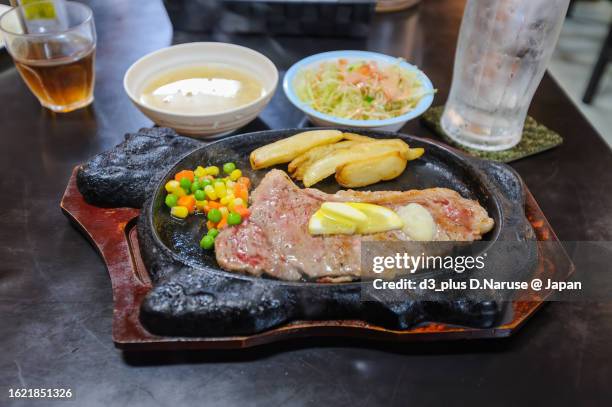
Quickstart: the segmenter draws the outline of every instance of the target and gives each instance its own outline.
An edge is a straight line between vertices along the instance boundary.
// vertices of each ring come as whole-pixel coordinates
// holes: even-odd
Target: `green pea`
[[[200,189],[199,189],[194,192],[194,196],[197,202],[198,201],[202,201],[206,199],[206,195],[204,191]]]
[[[241,215],[235,212],[231,212],[228,216],[227,221],[229,225],[238,225],[242,222],[242,218]]]
[[[207,217],[208,219],[209,220],[214,223],[218,223],[222,219],[222,215],[220,210],[216,208],[210,210]]]
[[[219,234],[219,230],[214,228],[208,230],[207,235],[212,236],[214,239]]]
[[[180,182],[180,186],[186,190],[189,191],[191,186],[191,182],[188,178],[184,177],[185,178],[181,178]]]
[[[213,237],[209,235],[205,235],[201,240],[200,243],[200,247],[207,250],[214,248],[214,241],[215,241],[214,237]]]
[[[212,184],[211,180],[206,178],[203,178],[200,183],[201,188],[203,189],[207,186]]]
[[[202,189],[201,186],[201,185],[197,180],[193,180],[195,181],[191,184],[191,192],[194,193],[198,190]]]
[[[176,195],[170,194],[168,194],[165,199],[165,203],[169,208],[173,207],[177,205],[178,197],[177,199]]]
[[[231,162],[230,162],[223,164],[223,171],[227,174],[229,174],[236,169],[236,167],[235,163]]]

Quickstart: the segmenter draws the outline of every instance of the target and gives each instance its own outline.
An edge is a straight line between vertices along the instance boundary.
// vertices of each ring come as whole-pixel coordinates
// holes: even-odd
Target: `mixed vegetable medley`
[[[215,239],[219,231],[229,226],[241,224],[250,214],[248,207],[248,200],[250,184],[250,179],[242,175],[242,171],[233,163],[229,162],[222,165],[222,170],[216,166],[203,167],[199,166],[194,170],[183,170],[176,173],[174,179],[169,181],[165,185],[166,194],[165,203],[169,208],[172,216],[180,219],[184,219],[193,214],[204,214],[207,218],[207,232],[200,241],[200,246],[204,249],[213,249]]]

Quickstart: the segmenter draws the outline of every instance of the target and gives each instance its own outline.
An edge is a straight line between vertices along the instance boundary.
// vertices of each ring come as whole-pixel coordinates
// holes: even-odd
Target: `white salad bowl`
[[[340,126],[361,129],[397,132],[409,121],[421,115],[431,106],[434,98],[434,88],[428,77],[416,67],[398,58],[378,53],[363,51],[334,51],[317,54],[306,58],[296,63],[287,71],[283,83],[283,89],[287,97],[292,104],[306,114],[310,121],[317,126]],[[295,83],[296,77],[303,69],[312,69],[324,62],[334,61],[345,58],[349,63],[361,61],[374,61],[381,67],[392,65],[397,65],[401,68],[415,73],[426,94],[412,110],[400,116],[384,120],[355,120],[336,117],[316,111],[307,103],[300,100],[295,91]]]
[[[182,134],[200,138],[224,135],[244,126],[256,118],[269,102],[274,94],[278,83],[278,72],[274,64],[265,56],[251,49],[233,44],[210,42],[198,42],[177,45],[155,51],[137,60],[126,72],[123,82],[126,93],[139,110],[159,126],[170,127]],[[239,107],[218,113],[177,113],[163,110],[142,103],[139,97],[150,79],[165,71],[179,68],[184,66],[203,65],[207,64],[223,64],[249,73],[260,81],[265,91],[258,99]]]

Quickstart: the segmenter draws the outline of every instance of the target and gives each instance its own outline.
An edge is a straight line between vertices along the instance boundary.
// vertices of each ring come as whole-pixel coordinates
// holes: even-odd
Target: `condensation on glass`
[[[472,148],[495,151],[511,148],[520,141],[527,112],[534,94],[543,76],[557,40],[570,0],[467,0],[456,51],[452,86],[441,121],[442,128],[455,141]]]

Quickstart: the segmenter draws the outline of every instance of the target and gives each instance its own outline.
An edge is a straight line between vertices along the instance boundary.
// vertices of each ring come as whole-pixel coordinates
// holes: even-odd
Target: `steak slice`
[[[369,235],[349,235],[313,236],[308,233],[308,220],[320,207],[323,202],[331,201],[344,202],[364,202],[382,205],[394,210],[410,203],[417,203],[425,207],[432,215],[437,225],[434,241],[469,241],[478,240],[493,227],[493,221],[477,201],[462,198],[457,192],[443,188],[403,191],[382,191],[364,192],[344,190],[331,195],[315,189],[301,189],[281,170],[270,170],[251,195],[251,216],[239,226],[224,229],[215,240],[216,261],[225,270],[251,274],[258,277],[264,274],[283,280],[297,281],[303,278],[325,280],[342,278],[351,279],[360,278],[360,245],[362,241],[381,240],[411,240],[400,230]]]

